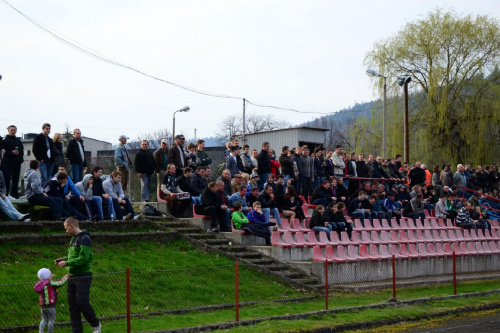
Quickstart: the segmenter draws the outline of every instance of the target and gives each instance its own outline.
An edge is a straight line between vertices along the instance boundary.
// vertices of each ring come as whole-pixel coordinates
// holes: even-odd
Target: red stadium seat
[[[348,261],[344,258],[341,258],[336,255],[333,247],[331,246],[327,246],[325,250],[326,258],[335,262],[336,262],[340,263]]]
[[[371,256],[376,257],[381,260],[387,260],[391,258],[391,256],[387,253],[387,249],[385,245],[382,245],[380,246],[385,248],[385,254],[380,254],[376,244],[371,244],[369,248]]]
[[[346,255],[345,247],[340,245],[338,246],[337,247],[337,256],[344,259],[348,262],[355,262],[358,260],[356,259]]]
[[[397,248],[397,245],[393,244],[391,245],[390,246],[390,251],[391,255],[394,255],[396,259],[398,259],[407,260],[409,257],[405,255],[401,254],[403,253],[400,254]]]
[[[317,238],[316,233],[314,231],[310,231],[307,233],[308,237],[308,242],[311,243],[315,243],[321,247],[326,247],[328,244],[318,241]]]
[[[444,257],[445,255],[443,251],[443,253],[439,253],[439,252],[435,250],[434,245],[434,243],[428,243],[427,246],[427,250],[430,255],[438,256],[439,257]],[[441,243],[437,243],[440,245],[441,245]],[[442,251],[442,246],[441,249]]]
[[[353,245],[349,245],[348,248],[348,255],[353,258],[354,258],[359,261],[368,261],[368,258],[364,257],[361,257],[358,253],[358,247]]]
[[[312,248],[315,246],[319,246],[320,245],[316,242],[309,242],[309,241],[305,239],[303,232],[296,232],[295,235],[296,242],[299,243],[303,244],[307,247]]]
[[[379,257],[377,256],[373,256],[367,252],[369,251],[365,245],[360,245],[359,248],[359,255],[364,258],[366,258],[369,260],[374,261],[378,261],[379,259]]]
[[[271,235],[271,242],[273,246],[279,246],[285,248],[290,248],[293,246],[291,245],[286,243],[281,240],[281,237],[279,232],[277,231],[273,231]]]
[[[235,233],[236,233],[249,234],[243,230],[240,230],[235,228],[233,222],[232,218],[231,221],[231,231]]]
[[[302,248],[306,245],[304,243],[300,243],[294,240],[293,237],[292,232],[288,231],[284,231],[283,234],[283,238],[284,242],[293,246],[294,247],[298,248]]]
[[[313,248],[313,261],[325,262],[332,262],[332,260],[325,258],[320,247],[318,246],[317,246]]]

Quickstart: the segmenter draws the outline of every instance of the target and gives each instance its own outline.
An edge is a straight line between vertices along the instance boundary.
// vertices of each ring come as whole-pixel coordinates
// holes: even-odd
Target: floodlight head
[[[409,83],[412,79],[411,76],[402,76],[398,77],[398,83],[401,87],[402,86]]]
[[[372,69],[366,69],[366,74],[369,76],[376,77],[380,77],[383,76]]]
[[[190,108],[189,106],[186,106],[181,109],[177,111],[179,112],[187,112],[191,109]]]

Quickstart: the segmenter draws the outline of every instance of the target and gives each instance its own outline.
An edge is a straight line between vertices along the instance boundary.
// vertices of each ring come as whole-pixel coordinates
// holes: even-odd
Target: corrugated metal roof
[[[324,132],[329,131],[328,129],[311,127],[305,126],[301,126],[297,127],[294,127],[282,129],[280,129],[269,131],[264,131],[256,133],[249,133],[244,135],[247,136],[265,133],[274,132],[285,131],[289,130],[306,129],[322,131]],[[242,134],[239,135],[242,136]]]

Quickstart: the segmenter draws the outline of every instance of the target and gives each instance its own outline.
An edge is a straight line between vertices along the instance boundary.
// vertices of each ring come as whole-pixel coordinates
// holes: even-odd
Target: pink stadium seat
[[[435,252],[434,254],[430,254],[427,250],[426,248],[426,244],[424,243],[419,243],[418,246],[418,251],[420,254],[421,255],[427,257],[431,257],[435,256]]]
[[[346,246],[350,244],[350,241],[347,242],[339,238],[338,234],[336,231],[332,231],[330,234],[331,242],[335,245],[341,245]]]
[[[305,218],[306,218],[310,219],[312,217],[308,211],[307,205],[303,205],[301,206],[304,213]]]
[[[479,242],[477,243],[482,245],[481,246],[485,254],[493,254],[493,251],[491,250],[489,245],[487,241],[482,241],[484,242]]]
[[[489,242],[490,248],[491,249],[493,253],[498,253],[496,254],[500,253],[500,248],[498,248],[498,246],[497,242],[493,241],[491,241]]]
[[[442,243],[436,243],[435,247],[436,251],[437,254],[441,256],[442,255],[443,257],[447,255],[448,254],[444,251]],[[451,255],[451,252],[450,253]]]
[[[375,261],[379,260],[379,257],[377,256],[372,256],[372,255],[368,253],[367,247],[364,245],[360,245],[359,248],[359,255],[364,258],[367,258],[368,260]]]
[[[463,231],[459,229],[457,229],[453,232],[455,232],[456,238],[459,241],[466,241],[465,237],[463,235]]]
[[[462,252],[460,248],[459,243],[455,242],[453,244],[453,248],[452,248],[456,255],[457,256],[467,255],[469,253],[467,252]]]
[[[324,261],[331,262],[333,261],[326,258],[325,258],[320,247],[318,246],[317,246],[313,248],[313,261],[326,262]]]
[[[341,243],[347,244],[350,245],[357,245],[360,244],[353,241],[350,240],[347,234],[347,232],[342,232],[340,233],[341,239]]]
[[[390,251],[391,255],[394,255],[396,259],[398,259],[407,260],[409,257],[405,255],[399,253],[397,246],[398,245],[393,244],[391,245],[390,246]],[[406,250],[406,247],[405,248]]]
[[[427,256],[426,252],[424,253],[419,253],[415,244],[409,244],[408,250],[409,250],[410,255],[417,256],[417,258],[427,258],[428,254]]]
[[[402,243],[411,243],[415,244],[416,242],[415,240],[411,240],[407,237],[407,233],[404,231],[400,231],[399,235],[401,244]],[[409,230],[408,233],[413,233],[413,231]]]
[[[277,231],[273,231],[271,237],[271,242],[273,246],[278,246],[286,248],[290,248],[293,246],[291,245],[286,243],[281,240],[281,237],[279,232]]]
[[[448,229],[455,229],[457,228],[453,223],[451,219],[447,219],[446,224]]]
[[[408,219],[406,222],[408,226],[408,228],[406,229],[412,230],[416,230],[417,228],[414,223],[413,219]]]
[[[450,237],[449,239],[448,234],[446,231],[447,230],[441,230],[440,233],[440,237],[442,241],[446,242],[450,241]]]
[[[337,247],[337,256],[344,259],[348,262],[355,262],[358,260],[356,259],[346,255],[345,247],[340,245],[338,246]]]
[[[430,223],[430,220],[429,219],[425,219],[424,221],[423,228],[426,230],[432,230],[433,228]]]
[[[373,229],[370,224],[368,220],[369,219],[365,219],[365,227],[363,227],[360,220],[358,219],[354,219],[354,229],[359,230],[364,230],[369,231],[373,230]]]
[[[437,221],[438,221],[439,228],[442,229],[449,229],[446,224],[446,221],[442,219],[438,219]]]
[[[432,231],[434,229],[438,229],[440,228],[438,223],[436,219],[430,219],[430,223]]]
[[[412,231],[408,231],[406,232],[408,240],[413,243],[415,243],[419,242],[419,241],[415,234],[417,232]],[[416,230],[421,232],[423,231],[421,230]]]
[[[390,234],[390,240],[388,236],[387,239],[388,240],[384,239],[386,234],[385,235],[381,232],[380,234],[381,238],[382,241],[388,241],[388,244],[399,244],[400,242],[400,240],[396,231],[391,231]],[[401,230],[400,233],[402,234],[406,231]]]
[[[386,232],[384,231],[380,234],[385,233],[385,237],[388,239],[385,241],[381,240],[379,236],[378,232],[374,231],[371,231],[371,242],[375,244],[389,244],[389,240]]]
[[[368,258],[362,257],[358,254],[358,247],[353,245],[349,245],[347,251],[348,249],[348,255],[353,258],[354,258],[359,261],[368,261]]]
[[[209,216],[204,215],[200,215],[196,214],[195,209],[196,205],[193,205],[193,217],[197,218],[210,219],[212,218]]]
[[[471,235],[470,237],[470,233],[468,229],[465,229],[461,230],[463,233],[464,239],[467,241],[472,240]]]
[[[466,250],[469,254],[474,255],[476,255],[480,253],[475,249],[474,242],[461,242],[460,245],[461,250],[464,251]]]
[[[306,218],[305,220],[304,218],[304,226],[305,228],[310,229],[310,219]]]
[[[427,250],[429,254],[435,256],[439,257],[443,257],[446,255],[443,253],[439,253],[435,250],[434,245],[434,243],[428,243],[427,246]],[[437,243],[440,244],[441,246],[441,243]],[[442,247],[441,248],[442,250]]]
[[[373,219],[373,229],[377,231],[386,230],[384,231],[389,231],[392,229],[388,227],[389,228],[383,228],[381,224],[379,219]]]
[[[361,244],[369,245],[370,244],[375,243],[375,241],[370,238],[370,233],[366,231],[361,231]],[[353,238],[354,236],[354,230],[353,232]],[[378,236],[377,239],[378,241]],[[369,244],[364,244],[367,243]]]
[[[330,241],[327,236],[326,232],[322,231],[320,232],[319,233],[319,241],[327,245],[338,245],[335,243]],[[332,232],[331,235],[333,234]]]
[[[332,246],[328,246],[325,248],[325,252],[327,259],[331,260],[338,263],[346,262],[346,260],[345,258],[341,258],[336,255],[333,247]]]
[[[445,254],[451,255],[452,253],[453,252],[451,247],[449,243],[445,243],[444,246],[444,250]]]
[[[389,224],[387,220],[383,219],[381,221],[381,225],[383,230],[391,230],[398,229],[397,227],[397,223],[395,219],[394,220],[393,222],[391,219],[391,223],[393,227],[389,226]]]
[[[281,231],[287,231],[295,233],[296,232],[300,231],[302,230],[295,229],[291,227],[288,220],[286,219],[282,219],[281,224],[280,232]]]
[[[240,230],[235,228],[233,222],[232,218],[231,221],[231,231],[235,233],[236,233],[249,234],[243,230]]]
[[[422,230],[417,230],[416,233],[416,239],[418,243],[425,242],[427,242],[426,237],[425,239],[424,234]],[[428,229],[427,231],[429,231]]]
[[[292,221],[292,228],[303,232],[307,232],[311,230],[310,229],[302,227],[299,219],[295,219],[293,220]]]
[[[475,230],[473,229],[469,229],[470,234],[471,238],[471,240],[477,240],[478,238],[478,236]]]
[[[317,242],[310,242],[305,239],[303,232],[296,232],[295,235],[296,242],[299,243],[303,244],[307,247],[312,248],[319,245]]]
[[[400,247],[400,254],[408,257],[414,259],[419,258],[419,255],[417,254],[413,254],[408,251],[406,244],[401,244]],[[410,244],[413,245],[415,246],[415,244]]]
[[[292,234],[292,232],[288,231],[284,231],[283,234],[283,239],[286,243],[291,245],[294,247],[298,248],[302,248],[306,245],[304,243],[300,243],[294,240]]]
[[[429,229],[429,226],[428,228],[424,227],[424,225],[420,219],[417,219],[416,223],[415,223],[417,230],[420,230]],[[427,221],[429,220],[425,220],[423,221]]]
[[[308,242],[311,243],[315,243],[321,247],[326,247],[327,245],[327,244],[317,240],[317,237],[315,232],[313,231],[309,231],[308,234]]]
[[[163,199],[162,198],[162,192],[160,188],[158,188],[157,191],[157,202],[160,203],[167,203],[167,201]]]
[[[425,238],[428,242],[432,242],[434,241],[434,237],[433,236],[431,230],[425,230],[424,233]]]
[[[400,229],[400,227],[398,223],[396,218],[392,218],[391,221],[392,230],[393,229]]]
[[[441,241],[441,236],[440,238],[439,230],[432,230],[433,239],[436,241]],[[440,231],[446,231],[442,229],[441,229]]]
[[[385,254],[379,253],[379,251],[376,244],[371,244],[369,248],[371,256],[376,257],[381,260],[387,260],[391,258],[387,251],[387,247],[385,245],[381,245],[381,249],[383,246],[385,250]]]
[[[392,258],[392,256],[389,252],[388,247],[387,245],[380,245],[379,248],[379,256],[383,258]]]
[[[485,240],[489,240],[487,241],[493,240],[493,237],[491,233],[491,230],[487,229],[488,230],[484,230],[484,231]]]
[[[486,239],[485,237],[482,229],[478,229],[477,233],[479,241],[480,240],[484,240]]]
[[[369,245],[371,243],[368,239],[368,241],[363,241],[365,240],[360,239],[359,235],[361,234],[356,231],[353,231],[352,234],[352,243],[355,244]],[[362,231],[365,232],[366,234],[366,231]]]

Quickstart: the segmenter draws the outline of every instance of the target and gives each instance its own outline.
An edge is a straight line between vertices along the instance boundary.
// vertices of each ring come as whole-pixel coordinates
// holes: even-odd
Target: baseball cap
[[[168,141],[166,139],[162,139],[161,142],[162,143],[168,144]]]
[[[119,138],[119,140],[125,139],[129,139],[130,138],[125,135],[120,135]]]
[[[180,134],[178,135],[177,136],[176,134],[175,139],[185,139],[184,135]]]

